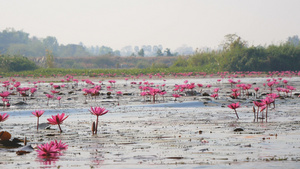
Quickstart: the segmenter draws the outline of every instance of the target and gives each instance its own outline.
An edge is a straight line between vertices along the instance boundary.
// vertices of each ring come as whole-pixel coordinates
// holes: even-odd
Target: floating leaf
[[[6,141],[10,139],[11,138],[11,134],[10,133],[5,131],[1,131],[0,134],[0,140],[2,141]]]

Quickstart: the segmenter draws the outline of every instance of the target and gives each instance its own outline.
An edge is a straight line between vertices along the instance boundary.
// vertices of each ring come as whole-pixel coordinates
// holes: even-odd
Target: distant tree
[[[173,54],[171,53],[169,48],[166,48],[164,52],[166,53],[166,56],[173,56]]]
[[[42,42],[45,48],[52,51],[54,55],[57,55],[58,50],[59,46],[58,42],[56,38],[57,37],[47,36],[46,38],[42,40]]]
[[[161,50],[161,49],[158,48],[156,54],[156,56],[163,56],[163,54]]]
[[[101,46],[99,50],[99,54],[100,56],[105,55],[113,55],[113,49],[109,47],[103,46]]]
[[[224,36],[226,37],[225,38],[224,42],[220,45],[223,47],[223,50],[229,50],[235,47],[235,45],[238,45],[243,46],[243,47],[247,45],[247,42],[242,40],[241,37],[237,36],[239,35],[233,34],[228,34]]]
[[[136,46],[134,48],[135,53],[138,53],[139,52],[139,48],[140,47]]]
[[[120,52],[121,54],[121,56],[129,56],[133,53],[132,46],[128,45],[130,46],[126,46],[122,48]]]
[[[115,53],[112,55],[117,56],[121,56],[120,51],[118,50],[116,50],[112,53]]]
[[[154,45],[152,51],[155,53],[157,53],[158,49],[159,49],[158,46]]]
[[[295,35],[291,37],[288,37],[287,43],[293,45],[294,46],[298,46],[300,43],[300,41],[298,35]]]
[[[194,52],[193,48],[186,45],[182,45],[182,46],[176,49],[175,52],[176,52],[181,55],[192,55]]]
[[[140,50],[138,53],[139,56],[144,57],[144,49],[143,48],[141,49]]]

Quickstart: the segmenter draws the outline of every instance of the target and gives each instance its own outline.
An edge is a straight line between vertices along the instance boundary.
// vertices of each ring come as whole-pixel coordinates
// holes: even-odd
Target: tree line
[[[8,28],[0,32],[0,53],[5,54],[14,55],[18,55],[26,57],[38,57],[45,56],[47,50],[51,51],[55,57],[68,57],[72,56],[77,57],[85,57],[91,55],[85,49],[82,45],[76,44],[60,45],[55,37],[49,36],[45,38],[29,37],[28,33],[21,31],[17,31],[12,28]]]
[[[246,41],[242,40],[242,38],[235,34],[230,34],[225,36],[225,41],[222,45],[222,49],[218,50],[206,51],[200,51],[188,57],[180,57],[174,62],[173,67],[199,67],[203,68],[207,71],[217,72],[218,71],[274,71],[295,70],[299,70],[300,64],[300,46],[299,39],[297,35],[288,38],[288,40],[277,45],[272,44],[267,46],[248,46]]]

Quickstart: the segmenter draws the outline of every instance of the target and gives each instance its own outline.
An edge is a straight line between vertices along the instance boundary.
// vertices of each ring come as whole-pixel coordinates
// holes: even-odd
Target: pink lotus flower
[[[59,107],[60,105],[60,101],[62,97],[59,96],[56,98],[59,102]]]
[[[6,119],[10,116],[6,113],[5,112],[2,116],[0,113],[0,122],[4,122],[6,120],[8,120]]]
[[[218,94],[216,93],[213,94],[209,97],[214,97],[212,98],[216,99],[218,98]]]
[[[219,91],[219,88],[215,88],[214,91],[216,93],[220,92]]]
[[[176,99],[182,96],[178,94],[172,94],[175,99],[174,101],[178,100]]]
[[[59,143],[56,139],[55,141],[51,141],[51,143],[55,145],[57,148],[58,149],[60,150],[58,151],[66,150],[68,147],[69,146],[65,144],[67,143],[62,143],[60,139]]]
[[[0,96],[3,98],[5,98],[9,96],[10,94],[11,93],[7,91],[3,91],[5,92],[0,93]]]
[[[44,111],[45,110],[37,110],[31,113],[33,114],[33,115],[37,117],[37,130],[38,132],[39,122],[39,117],[43,115]]]
[[[47,105],[49,105],[49,100],[55,96],[48,94],[46,94],[47,98],[48,98]]]
[[[229,107],[229,108],[234,110],[237,117],[238,120],[239,118],[239,117],[237,113],[236,109],[240,107],[240,105],[238,101],[237,103],[233,103],[227,106]]]
[[[65,115],[65,113],[63,113],[60,115],[58,114],[54,116],[53,114],[52,117],[53,118],[49,118],[47,119],[49,123],[49,124],[54,125],[56,125],[57,124],[60,130],[61,133],[62,131],[60,125],[61,124],[62,124],[65,119],[69,117],[69,116],[64,117]]]
[[[98,123],[98,119],[100,115],[101,116],[107,113],[108,113],[108,109],[107,111],[104,107],[100,108],[102,107],[95,107],[93,108],[92,106],[90,111],[92,114],[97,116],[95,130],[95,134],[97,134]]]
[[[269,97],[267,97],[261,101],[265,104],[266,108],[265,106],[266,112],[266,122],[267,120],[268,108],[270,104],[274,102],[275,100]],[[264,109],[260,110],[263,111],[263,110]]]
[[[49,142],[51,143],[46,143],[36,147],[38,147],[38,150],[37,151],[39,156],[55,157],[59,151],[59,150],[55,144],[52,143],[54,142]]]
[[[255,115],[255,107],[253,107],[254,117],[255,118],[258,120],[258,116],[259,110],[260,108],[264,108],[262,107],[266,105],[262,102],[257,101],[253,101],[253,103],[256,107],[257,105],[256,118]]]

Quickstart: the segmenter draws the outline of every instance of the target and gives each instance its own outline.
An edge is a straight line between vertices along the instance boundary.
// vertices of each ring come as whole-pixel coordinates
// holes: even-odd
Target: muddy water
[[[14,105],[10,109],[6,108],[2,111],[11,115],[7,121],[0,123],[1,130],[10,132],[13,137],[20,138],[26,137],[34,149],[38,145],[57,139],[68,144],[68,149],[61,154],[57,159],[45,160],[38,158],[36,151],[23,155],[16,155],[17,148],[0,148],[0,168],[7,168],[101,168],[174,168],[178,169],[195,168],[298,168],[300,157],[300,124],[299,103],[300,99],[296,97],[276,100],[276,109],[270,109],[268,122],[262,119],[253,122],[252,103],[255,98],[244,98],[238,101],[243,105],[237,110],[241,119],[237,120],[233,110],[226,108],[228,104],[235,101],[227,97],[228,84],[213,84],[222,87],[219,100],[210,100],[206,97],[201,96],[181,97],[176,103],[170,95],[164,103],[161,97],[156,103],[144,102],[142,97],[136,95],[108,98],[104,95],[94,100],[87,98],[87,104],[83,104],[86,98],[78,91],[76,95],[72,94],[63,95],[64,99],[59,107],[57,100],[50,100],[49,105],[46,105],[47,99],[43,96],[43,91],[49,91],[49,87],[45,84],[33,99],[27,100],[27,104],[22,106]],[[36,130],[36,118],[30,113],[36,109],[42,109],[46,112],[40,119],[40,123],[46,123],[48,118],[52,115],[64,112],[69,116],[61,126],[64,133],[59,133],[57,125],[46,129]],[[89,111],[90,106],[106,106],[110,112],[99,118],[99,124],[98,135],[91,135],[91,124],[97,119]],[[131,93],[139,93],[138,87],[121,86],[118,88]],[[19,102],[22,98],[11,96],[14,102]],[[70,89],[62,89],[66,94]],[[256,83],[263,82],[259,77]],[[205,79],[211,83],[213,79]],[[252,79],[242,79],[246,82]],[[297,85],[296,78],[293,83]]]

